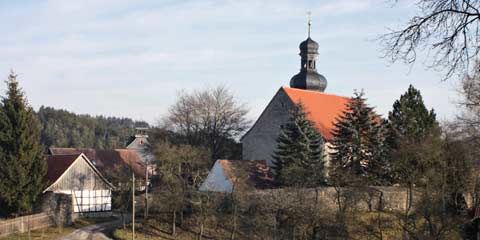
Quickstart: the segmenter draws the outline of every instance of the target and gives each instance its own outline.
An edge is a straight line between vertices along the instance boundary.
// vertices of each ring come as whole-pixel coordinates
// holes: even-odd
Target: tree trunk
[[[176,212],[174,209],[172,217],[172,236],[176,236]]]
[[[232,231],[231,233],[230,240],[234,240],[235,238],[236,224],[237,226],[236,222],[237,214],[236,206],[234,203],[233,216]]]
[[[184,218],[184,213],[183,208],[180,212],[179,226],[182,227],[183,226]]]
[[[121,211],[121,216],[123,229],[126,229],[126,225],[124,213],[125,212]]]
[[[413,202],[413,184],[409,184],[407,198],[407,204],[406,215],[408,215],[411,209]]]
[[[200,226],[199,239],[200,240],[202,240],[204,230],[204,226],[203,221]]]

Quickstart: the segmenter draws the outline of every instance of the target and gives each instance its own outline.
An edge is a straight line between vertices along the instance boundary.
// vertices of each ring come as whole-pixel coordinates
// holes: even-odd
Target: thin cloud
[[[110,114],[135,118],[139,116],[153,122],[174,101],[176,90],[200,88],[204,85],[227,84],[237,93],[240,99],[252,106],[251,117],[258,116],[278,88],[288,84],[291,77],[297,73],[299,65],[298,45],[306,36],[306,10],[312,11],[314,18],[312,36],[320,45],[319,70],[329,81],[328,92],[349,95],[354,88],[363,89],[372,94],[371,99],[380,102],[393,102],[395,96],[374,90],[381,84],[419,81],[414,78],[420,73],[425,82],[436,81],[435,76],[419,69],[406,78],[402,67],[395,66],[388,68],[378,57],[378,47],[374,44],[365,40],[384,28],[383,22],[392,22],[386,15],[402,17],[405,9],[396,10],[369,0],[295,1],[291,0],[197,1],[110,0],[102,1],[93,0],[77,1],[50,0],[45,2],[31,1],[20,3],[4,3],[0,7],[0,27],[7,30],[0,40],[1,47],[0,72],[6,76],[12,67],[20,73],[20,80],[33,106],[48,105],[93,114]],[[437,93],[425,92],[425,97],[437,109],[445,102]],[[447,91],[448,86],[435,86],[434,91]],[[452,115],[452,111],[448,108],[442,115]],[[381,107],[381,111],[388,111],[388,107]],[[370,16],[378,16],[373,21]]]

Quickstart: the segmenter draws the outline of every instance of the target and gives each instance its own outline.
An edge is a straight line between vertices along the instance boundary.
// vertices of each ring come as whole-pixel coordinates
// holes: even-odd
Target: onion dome
[[[318,43],[309,37],[306,40],[300,43],[299,48],[301,52],[305,52],[318,54],[318,50],[319,46]]]
[[[301,65],[300,72],[292,77],[290,81],[290,87],[295,88],[317,91],[323,92],[326,88],[327,84],[327,81],[325,77],[317,72],[316,66],[316,62],[318,54],[318,50],[319,46],[317,42],[310,38],[310,30],[311,22],[309,22],[308,38],[302,42],[299,46],[301,59]]]

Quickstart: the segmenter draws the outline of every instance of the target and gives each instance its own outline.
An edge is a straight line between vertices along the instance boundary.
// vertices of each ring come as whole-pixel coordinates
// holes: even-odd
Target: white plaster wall
[[[223,167],[221,165],[218,160],[217,160],[208,175],[206,179],[202,184],[199,189],[201,191],[227,192],[231,192],[233,187],[231,182],[229,180],[225,174]]]

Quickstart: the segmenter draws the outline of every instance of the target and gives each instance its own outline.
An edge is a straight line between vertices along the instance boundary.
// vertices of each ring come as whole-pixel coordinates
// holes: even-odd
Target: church
[[[325,93],[327,82],[326,78],[317,71],[316,65],[319,45],[310,36],[310,29],[311,23],[309,22],[308,38],[299,45],[301,61],[300,62],[300,72],[293,76],[290,81],[290,87],[281,87],[273,97],[249,131],[241,138],[243,159],[248,160],[265,160],[269,166],[272,166],[273,154],[276,147],[276,141],[282,127],[288,120],[291,112],[297,104],[301,102],[308,113],[308,117],[315,125],[325,140],[326,153],[330,152],[329,142],[333,139],[332,132],[336,120],[344,110],[350,98],[327,93]],[[329,162],[327,153],[327,164]]]
[[[239,178],[239,171],[247,174],[247,181],[257,189],[264,189],[272,186],[273,177],[270,169],[273,165],[273,154],[277,144],[277,139],[280,133],[282,125],[286,124],[293,109],[301,102],[308,113],[308,118],[313,122],[325,141],[325,149],[327,160],[325,164],[329,164],[330,143],[333,139],[332,132],[334,124],[345,109],[350,97],[346,97],[325,93],[327,82],[326,78],[317,71],[316,65],[319,45],[310,36],[310,20],[309,23],[308,38],[300,44],[300,72],[293,76],[290,81],[290,87],[280,87],[254,124],[241,139],[242,147],[242,160],[217,160],[213,168],[200,188],[201,191],[207,191],[228,192],[232,191],[235,180]]]

